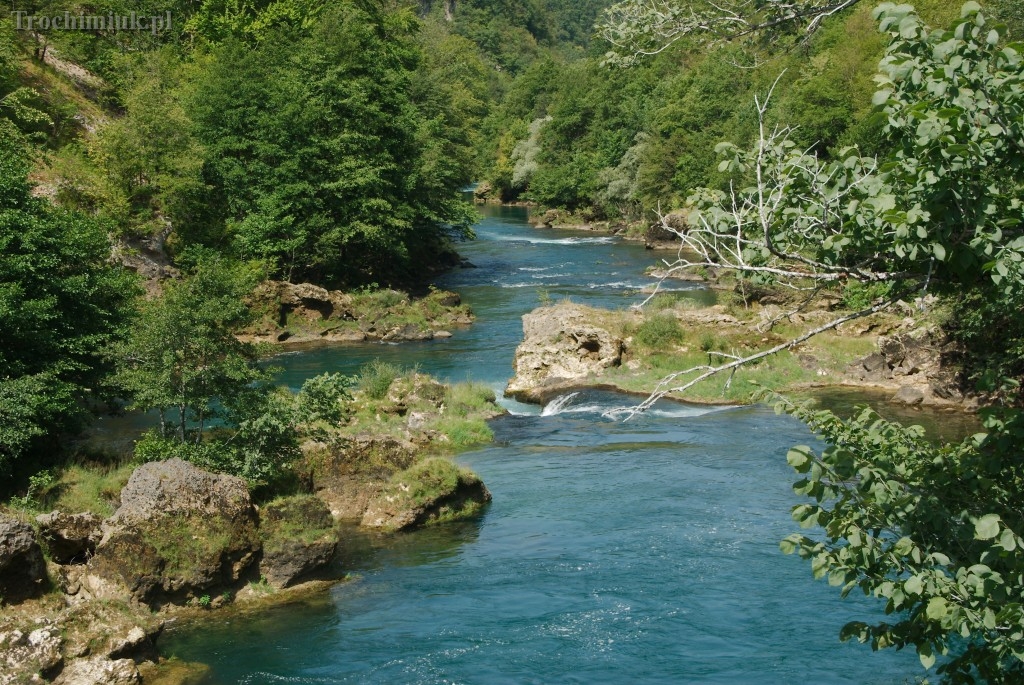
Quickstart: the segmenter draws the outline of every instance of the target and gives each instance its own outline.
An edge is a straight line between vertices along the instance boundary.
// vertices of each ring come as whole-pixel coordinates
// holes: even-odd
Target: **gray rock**
[[[67,666],[56,680],[54,685],[137,685],[142,682],[138,669],[134,661],[130,659],[111,660],[104,657],[95,657],[88,659],[81,659],[73,661]]]
[[[922,403],[925,398],[925,394],[921,389],[911,386],[902,386],[892,399],[892,402],[907,405],[917,405]]]
[[[92,554],[101,537],[101,519],[92,513],[65,514],[57,511],[37,516],[36,520],[40,527],[41,535],[54,561],[61,564],[67,564],[77,561],[85,562],[87,556]]]
[[[38,595],[46,583],[46,563],[32,527],[13,518],[0,515],[0,603],[16,603]]]
[[[554,393],[603,370],[621,364],[623,341],[606,330],[593,323],[593,312],[579,305],[564,303],[537,309],[523,317],[524,339],[516,351],[514,363],[515,373],[504,393],[522,401],[540,403]]]
[[[235,584],[256,559],[260,546],[257,530],[257,515],[244,481],[235,477],[209,473],[178,459],[142,465],[134,472],[121,494],[121,506],[103,525],[104,535],[81,580],[82,588],[96,598],[127,597],[153,606],[169,602],[182,602],[215,589]]]

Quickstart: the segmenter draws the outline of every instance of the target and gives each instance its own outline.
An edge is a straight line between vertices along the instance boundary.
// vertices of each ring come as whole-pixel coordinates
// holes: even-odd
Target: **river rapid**
[[[480,520],[387,537],[352,534],[342,541],[345,566],[356,578],[308,601],[246,615],[228,613],[186,630],[170,630],[160,639],[163,654],[210,665],[206,684],[318,683],[905,683],[924,673],[914,653],[872,653],[869,647],[838,642],[839,629],[847,620],[881,620],[881,606],[860,596],[841,600],[836,589],[812,579],[808,563],[779,553],[778,541],[797,528],[787,513],[797,501],[790,488],[794,475],[784,459],[788,447],[813,439],[801,423],[761,407],[702,407],[665,403],[626,424],[601,417],[604,411],[633,403],[626,396],[594,391],[559,398],[543,408],[503,401],[512,414],[494,421],[495,444],[459,457],[485,480],[495,500]],[[532,229],[519,208],[487,207],[475,240],[460,250],[475,266],[446,275],[437,286],[458,291],[477,314],[477,323],[448,339],[416,344],[328,347],[280,356],[283,380],[292,387],[325,370],[349,373],[377,356],[453,381],[470,379],[491,384],[499,393],[512,373],[512,358],[522,333],[520,317],[548,298],[621,308],[642,300],[640,290],[654,282],[641,274],[658,256],[637,245],[587,233]],[[674,287],[705,303],[714,296],[685,282]]]

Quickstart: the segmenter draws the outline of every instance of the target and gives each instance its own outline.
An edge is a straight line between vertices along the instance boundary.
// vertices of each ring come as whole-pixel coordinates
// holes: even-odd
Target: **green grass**
[[[477,417],[443,417],[431,425],[431,428],[439,431],[448,437],[450,446],[458,449],[462,449],[473,446],[490,443],[494,437],[492,430],[484,419]]]
[[[266,552],[280,551],[288,541],[297,541],[309,544],[336,535],[331,517],[324,504],[313,495],[302,494],[277,498],[262,507],[260,533]]]
[[[166,518],[157,525],[145,528],[141,532],[143,537],[164,561],[163,575],[194,579],[200,565],[207,565],[231,544],[230,523],[225,521],[195,520],[188,518],[172,519]]]
[[[465,382],[448,387],[446,402],[448,412],[460,416],[466,416],[473,413],[485,413],[492,412],[495,408],[496,395],[493,389],[486,384],[474,382]]]
[[[392,383],[404,373],[398,365],[376,359],[360,369],[357,382],[357,387],[368,399],[383,400],[387,395]]]
[[[81,464],[68,466],[60,472],[55,483],[40,499],[41,508],[48,511],[56,509],[69,513],[91,512],[103,518],[109,517],[119,503],[121,492],[135,468],[135,464],[127,463],[122,465],[110,466],[96,466]]]

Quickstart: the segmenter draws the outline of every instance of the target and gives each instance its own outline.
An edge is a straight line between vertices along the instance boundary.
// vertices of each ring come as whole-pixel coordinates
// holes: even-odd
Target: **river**
[[[505,401],[512,414],[494,421],[495,443],[458,458],[482,476],[495,498],[480,520],[390,537],[351,535],[343,541],[344,562],[356,577],[313,599],[253,614],[216,614],[201,626],[167,633],[161,640],[162,653],[210,665],[205,684],[318,683],[904,683],[923,673],[915,655],[838,642],[839,629],[847,620],[882,620],[881,606],[860,596],[841,600],[836,589],[812,579],[808,563],[779,553],[778,541],[796,529],[787,512],[798,501],[789,488],[795,476],[783,458],[788,447],[812,439],[802,424],[761,407],[708,408],[666,403],[628,424],[601,418],[603,410],[631,403],[627,397],[605,392],[587,392],[538,408]],[[351,372],[373,357],[387,358],[452,381],[471,379],[501,388],[511,375],[514,350],[521,338],[521,316],[547,298],[621,308],[640,300],[639,290],[653,281],[641,275],[658,257],[637,245],[577,232],[532,229],[522,209],[487,206],[475,240],[460,251],[478,268],[459,269],[438,281],[438,286],[458,291],[477,314],[477,323],[448,339],[416,344],[331,347],[280,356],[283,380],[292,387],[323,371]],[[707,302],[709,293],[681,283],[690,296]]]

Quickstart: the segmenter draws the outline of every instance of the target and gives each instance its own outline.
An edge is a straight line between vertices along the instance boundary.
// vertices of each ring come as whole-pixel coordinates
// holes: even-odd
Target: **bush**
[[[342,419],[347,410],[346,401],[351,399],[350,389],[354,383],[353,378],[339,374],[325,373],[305,381],[298,395],[297,402],[297,419],[308,424],[317,421],[325,421],[331,423],[337,423]]]
[[[376,359],[360,369],[358,380],[359,390],[369,399],[381,400],[385,398],[393,382],[403,373],[400,366]]]
[[[684,337],[684,333],[678,321],[673,315],[659,314],[649,318],[637,327],[634,338],[639,344],[649,348],[660,348],[680,343]]]

